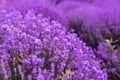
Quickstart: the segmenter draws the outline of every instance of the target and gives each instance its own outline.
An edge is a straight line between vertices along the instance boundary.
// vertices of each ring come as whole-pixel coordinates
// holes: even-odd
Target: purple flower
[[[120,74],[120,72],[119,69],[120,71],[119,65],[120,67],[119,62],[120,51],[119,53],[120,49],[116,46],[118,45],[113,45],[111,44],[115,41],[109,42],[111,41],[107,40],[107,43],[101,43],[98,47],[97,55],[99,60],[100,60],[101,64],[101,65],[102,68],[106,68],[106,70],[108,74],[110,79],[119,79],[118,74]]]
[[[40,14],[36,15],[36,10],[33,9],[28,11],[28,12],[23,14],[21,11],[13,10],[12,12],[10,11],[5,11],[1,18],[2,18],[2,21],[0,21],[0,33],[6,32],[5,33],[2,37],[4,41],[0,44],[1,49],[0,50],[0,60],[3,60],[2,54],[8,54],[11,56],[9,57],[2,62],[7,64],[9,64],[5,66],[10,70],[6,70],[1,74],[6,80],[7,78],[14,79],[19,78],[22,76],[22,79],[28,77],[28,79],[34,79],[53,80],[57,80],[61,79],[61,75],[66,71],[64,70],[69,70],[70,74],[72,74],[67,78],[76,80],[83,79],[88,79],[103,80],[107,80],[107,75],[105,71],[100,68],[99,63],[96,59],[96,58],[92,50],[88,47],[87,47],[85,43],[78,38],[76,33],[71,32],[67,31],[66,27],[64,27],[60,22],[59,24],[56,20],[52,20],[52,21],[48,18],[44,17]],[[8,77],[4,76],[8,73],[12,74]],[[21,65],[20,69],[18,71],[18,65]],[[0,69],[2,68],[4,71],[3,64],[1,67],[0,65]],[[5,24],[7,30],[4,31]],[[1,15],[2,13],[2,9],[0,13]],[[24,75],[21,75],[22,72]],[[100,75],[102,76],[97,76]]]
[[[118,1],[118,0],[116,1],[112,0],[107,2],[103,4],[105,6],[103,7],[101,6],[103,2],[99,0],[98,0],[98,4],[100,4],[100,6],[98,5],[94,5],[97,4],[97,0],[96,1],[90,4],[90,3],[78,1],[65,1],[61,2],[58,6],[58,9],[61,9],[67,18],[69,22],[70,26],[70,28],[76,29],[75,30],[75,32],[78,33],[78,36],[89,45],[93,47],[99,46],[97,45],[101,42],[104,42],[105,39],[109,39],[113,38],[113,40],[118,40],[118,39],[120,36],[118,31],[120,27],[119,28],[120,22],[119,15],[120,13],[119,6],[118,6],[114,8],[114,6],[113,7],[113,8],[109,6],[112,6],[108,3],[116,2],[115,3],[114,5],[119,5]],[[110,8],[103,8],[108,5]],[[118,4],[116,4],[117,2]]]
[[[61,11],[57,10],[55,6],[51,4],[47,1],[43,0],[19,0],[21,1],[13,0],[9,1],[11,0],[5,0],[4,3],[6,3],[2,6],[5,6],[5,10],[7,8],[9,10],[13,9],[14,8],[22,12],[22,14],[24,14],[28,12],[28,10],[34,9],[33,10],[35,11],[35,15],[39,15],[37,14],[42,13],[44,17],[49,17],[51,21],[52,20],[55,20],[62,23],[63,24],[67,26],[68,24],[66,19],[62,13]]]

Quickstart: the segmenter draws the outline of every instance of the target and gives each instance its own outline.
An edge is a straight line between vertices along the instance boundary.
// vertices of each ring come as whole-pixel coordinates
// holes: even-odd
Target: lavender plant
[[[90,46],[97,51],[93,51],[98,59],[101,63],[101,68],[107,68],[107,72],[109,76],[108,75],[108,80],[119,80],[120,78],[120,71],[119,73],[120,67],[119,61],[120,45],[120,18],[119,20],[120,15],[119,4],[119,0],[104,0],[106,1],[100,0],[96,0],[92,3],[88,3],[82,2],[82,3],[78,1],[65,1],[61,2],[58,6],[59,10],[60,8],[66,16],[69,21],[70,26],[75,29],[75,32],[79,34],[77,35]],[[112,37],[113,41],[110,41],[105,39],[111,39]],[[106,40],[108,42],[107,43],[103,42]],[[117,43],[115,41],[116,39]],[[97,47],[97,50],[96,49]]]
[[[61,24],[56,21],[52,21],[48,18],[42,17],[45,15],[43,14],[36,14],[36,11],[32,10],[27,10],[29,11],[25,14],[19,11],[15,10],[10,11],[4,10],[0,10],[0,79],[3,80],[58,80],[62,79],[67,80],[107,80],[107,76],[105,68],[101,69],[99,66],[99,62],[97,61],[95,56],[90,48],[86,46],[84,42],[81,41],[73,31],[67,32],[65,27]]]
[[[110,39],[112,38],[114,40],[118,40],[118,39],[120,36],[119,31],[120,33],[120,20],[118,19],[120,12],[119,14],[119,10],[113,10],[106,8],[108,9],[104,9],[100,7],[92,5],[92,4],[85,3],[81,6],[77,6],[77,5],[81,3],[68,3],[67,6],[61,6],[59,3],[59,7],[64,9],[62,9],[66,16],[69,21],[70,26],[75,29],[76,33],[78,33],[81,39],[83,40],[89,45],[93,47],[96,47],[100,42],[104,42],[105,39]],[[66,11],[69,7],[73,7],[70,10]],[[62,3],[62,5],[64,5],[67,3]],[[73,6],[74,4],[75,6]]]
[[[77,8],[83,6],[89,6],[91,4],[87,3],[77,0],[76,1],[72,0],[68,1],[69,0],[65,0],[63,1],[59,4],[57,6],[58,10],[59,9],[65,14],[70,11],[72,11]]]
[[[101,0],[95,0],[93,4],[96,6],[102,7],[103,8],[107,8],[112,10],[112,9],[116,10],[117,8],[119,11],[120,4],[120,0],[103,0],[105,1]]]
[[[119,45],[120,47],[119,41],[115,40],[117,41],[110,40],[106,40],[106,43],[101,43],[98,47],[97,53],[96,53],[101,63],[101,67],[103,68],[107,68],[107,72],[109,76],[109,78],[107,79],[112,80],[119,80],[120,78],[120,50]]]
[[[28,13],[27,12],[28,10],[33,9],[36,11],[35,14],[39,14],[40,13],[45,14],[42,16],[46,17],[50,17],[50,20],[54,20],[58,21],[67,26],[68,24],[66,19],[60,10],[57,10],[55,6],[48,2],[50,1],[46,0],[18,0],[20,1],[16,0],[3,0],[4,4],[4,6],[3,4],[4,8],[10,9],[10,10],[14,8],[22,12],[22,14]]]

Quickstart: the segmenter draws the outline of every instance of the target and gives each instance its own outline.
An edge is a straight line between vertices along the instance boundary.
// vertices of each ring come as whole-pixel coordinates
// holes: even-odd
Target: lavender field
[[[120,0],[0,0],[0,80],[120,80]]]

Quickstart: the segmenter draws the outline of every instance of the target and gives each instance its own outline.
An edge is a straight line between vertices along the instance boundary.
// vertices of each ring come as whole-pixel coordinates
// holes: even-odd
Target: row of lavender
[[[119,11],[120,4],[120,0],[59,0],[59,2],[55,1],[57,2],[54,3],[57,7],[59,9],[64,13],[69,22],[70,28],[73,28],[80,38],[81,39],[89,46],[92,47],[93,50],[96,56],[101,63],[101,68],[105,68],[107,69],[108,77],[109,80],[119,80],[120,78],[120,63],[119,65],[120,59],[120,18],[120,9]]]
[[[120,80],[120,68],[119,59],[120,47],[119,43],[120,39],[120,23],[119,17],[120,15],[118,7],[119,7],[119,0],[106,1],[103,5],[103,2],[99,0],[19,0],[21,1],[15,0],[1,0],[0,5],[0,80]]]

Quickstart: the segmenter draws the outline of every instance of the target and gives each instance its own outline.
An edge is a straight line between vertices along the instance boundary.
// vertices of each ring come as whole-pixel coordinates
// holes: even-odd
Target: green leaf
[[[18,63],[19,62],[22,62],[22,60],[24,57],[24,56],[19,54],[17,58]]]
[[[62,72],[61,80],[64,80],[64,73]]]
[[[19,56],[17,59],[18,62],[21,62],[22,60]]]

